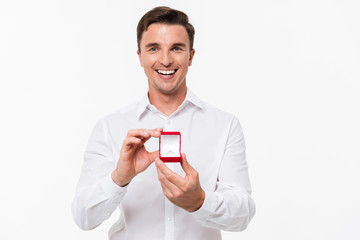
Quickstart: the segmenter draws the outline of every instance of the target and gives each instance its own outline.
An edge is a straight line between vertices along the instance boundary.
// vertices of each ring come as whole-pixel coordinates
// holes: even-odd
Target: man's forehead
[[[141,40],[142,43],[144,39],[145,40],[148,40],[152,42],[155,42],[163,40],[175,40],[176,43],[182,43],[188,45],[190,40],[189,39],[188,34],[185,27],[179,24],[156,23],[155,23],[149,25],[147,29],[143,32]]]
[[[173,23],[166,23],[156,22],[151,24],[145,29],[144,33],[145,32],[149,30],[149,28],[160,27],[173,27],[182,28],[186,31],[185,27],[182,25],[177,23],[171,24]]]

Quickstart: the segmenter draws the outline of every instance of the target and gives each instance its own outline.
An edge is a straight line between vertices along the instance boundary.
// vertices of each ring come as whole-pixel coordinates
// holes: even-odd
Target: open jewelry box
[[[181,162],[181,136],[180,132],[161,132],[161,135],[159,139],[159,158],[164,162]]]

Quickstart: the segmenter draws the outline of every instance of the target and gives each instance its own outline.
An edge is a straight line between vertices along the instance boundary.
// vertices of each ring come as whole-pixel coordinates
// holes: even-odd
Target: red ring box
[[[181,162],[182,157],[181,156],[181,136],[180,132],[166,132],[162,131],[159,140],[159,158],[164,162]]]

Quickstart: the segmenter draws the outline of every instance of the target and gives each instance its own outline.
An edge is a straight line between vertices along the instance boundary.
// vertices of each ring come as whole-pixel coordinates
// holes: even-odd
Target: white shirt
[[[215,240],[222,239],[220,230],[239,231],[245,229],[255,212],[255,205],[250,195],[251,191],[246,160],[244,139],[241,127],[236,117],[215,108],[201,101],[188,89],[185,100],[174,113],[169,116],[163,114],[151,105],[147,96],[137,103],[125,109],[120,110],[100,120],[94,128],[84,155],[84,161],[73,204],[73,214],[75,221],[79,227],[85,230],[93,229],[109,218],[116,208],[120,207],[120,218],[109,231],[109,240],[128,240],[159,239],[172,240],[178,239]],[[205,201],[199,210],[190,213],[172,204],[164,195],[157,174],[156,167],[153,163],[143,172],[139,174],[125,187],[120,187],[111,180],[111,172],[116,168],[123,141],[129,129],[150,129],[163,127],[165,131],[181,131],[181,151],[185,153],[188,161],[193,168],[198,171],[201,186],[205,192]],[[160,141],[156,138],[152,138],[144,145],[149,152],[158,150]],[[185,175],[179,163],[166,163],[168,167],[181,176]]]

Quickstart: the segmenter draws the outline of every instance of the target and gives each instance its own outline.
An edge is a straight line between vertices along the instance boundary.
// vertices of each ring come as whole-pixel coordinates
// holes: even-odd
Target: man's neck
[[[161,112],[167,116],[169,116],[178,109],[178,108],[183,102],[186,96],[187,91],[186,87],[180,89],[174,93],[168,94],[166,94],[160,93],[155,90],[149,89],[149,99],[150,103],[154,106]]]

